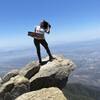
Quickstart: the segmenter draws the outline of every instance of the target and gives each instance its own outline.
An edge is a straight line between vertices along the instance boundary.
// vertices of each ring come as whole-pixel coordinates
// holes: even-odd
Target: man
[[[40,25],[35,27],[35,32],[37,35],[38,36],[34,37],[34,43],[36,47],[38,57],[39,61],[39,64],[42,65],[42,62],[40,48],[40,44],[45,48],[49,56],[49,61],[52,61],[54,59],[52,55],[48,46],[48,44],[45,39],[45,35],[44,37],[45,33],[48,33],[49,35],[50,31],[51,25],[47,22],[44,20],[43,19],[40,23]]]

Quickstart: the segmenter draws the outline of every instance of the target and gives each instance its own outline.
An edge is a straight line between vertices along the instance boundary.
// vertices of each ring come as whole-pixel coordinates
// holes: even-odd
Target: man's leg
[[[34,39],[34,43],[36,47],[38,57],[40,65],[42,63],[40,50],[40,44],[38,40],[36,39]]]
[[[42,42],[40,42],[46,50],[49,56],[49,60],[52,60],[53,58],[53,57],[48,46],[48,44],[44,38],[43,40],[40,41]]]

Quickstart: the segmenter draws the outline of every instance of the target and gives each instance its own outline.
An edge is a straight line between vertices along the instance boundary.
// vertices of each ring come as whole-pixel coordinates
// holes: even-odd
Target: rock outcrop
[[[0,100],[16,100],[14,99],[18,97],[18,99],[19,100],[37,100],[31,98],[42,98],[44,97],[47,98],[42,100],[46,100],[66,100],[61,91],[61,89],[65,87],[67,80],[68,82],[68,77],[73,70],[74,70],[75,66],[75,65],[71,60],[67,59],[66,59],[62,56],[55,56],[54,54],[55,59],[52,62],[48,61],[48,57],[44,58],[43,61],[44,64],[41,66],[36,62],[38,61],[34,61],[26,65],[26,66],[19,70],[14,70],[10,72],[7,73],[2,79],[2,81],[0,87]],[[58,99],[57,99],[57,95],[60,98],[60,94],[63,99]],[[29,96],[30,98],[31,99],[24,99],[22,98],[26,97]],[[22,96],[23,97],[19,97],[21,94]],[[52,87],[54,88],[49,88]],[[50,98],[52,99],[47,99]],[[33,92],[30,92],[31,91]],[[20,99],[21,98],[23,99]]]
[[[68,77],[71,72],[74,68],[72,61],[68,60],[69,59],[65,59],[62,57],[56,56],[56,59],[51,62],[49,62],[44,65],[40,68],[39,72],[34,75],[29,81],[30,81],[30,84],[31,90],[35,90],[47,87],[51,87],[53,86],[57,87],[62,88],[65,86],[68,79]],[[48,57],[44,58],[46,59],[44,59],[42,60],[47,61]]]
[[[67,98],[65,97],[60,89],[53,87],[49,87],[51,88],[46,88],[39,90],[26,93],[15,99],[16,100],[67,100]]]
[[[10,78],[11,78],[19,74],[19,70],[18,69],[14,69],[16,70],[11,70],[13,71],[9,72],[5,75],[4,76],[2,79],[3,84],[4,83],[10,80]]]
[[[22,94],[30,91],[30,84],[28,79],[23,76],[19,75],[16,76],[12,78],[7,82],[5,82],[5,83],[1,85],[0,90],[0,100],[13,100],[17,97]]]

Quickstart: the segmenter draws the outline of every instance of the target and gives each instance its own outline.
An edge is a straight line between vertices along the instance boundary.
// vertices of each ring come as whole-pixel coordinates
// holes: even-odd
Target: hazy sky
[[[50,22],[52,26],[51,34],[50,35],[46,35],[47,41],[51,44],[62,43],[76,41],[82,41],[89,40],[93,39],[100,38],[100,0],[0,0],[0,47],[18,46],[33,45],[32,38],[28,37],[27,35],[27,31],[34,31],[34,27],[40,23],[41,19],[44,19]]]

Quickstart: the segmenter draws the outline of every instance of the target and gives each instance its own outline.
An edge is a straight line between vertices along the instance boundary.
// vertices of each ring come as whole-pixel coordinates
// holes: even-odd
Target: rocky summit
[[[56,58],[52,61],[47,60],[49,59],[48,56],[44,58],[43,59],[43,65],[39,65],[38,62],[39,61],[35,61],[31,62],[24,67],[20,69],[19,70],[15,69],[10,72],[9,72],[0,79],[0,100],[34,100],[67,100],[63,94],[63,92],[61,91],[65,86],[68,80],[68,77],[73,70],[75,69],[75,65],[71,60],[67,59],[62,56],[56,55],[52,55]]]

